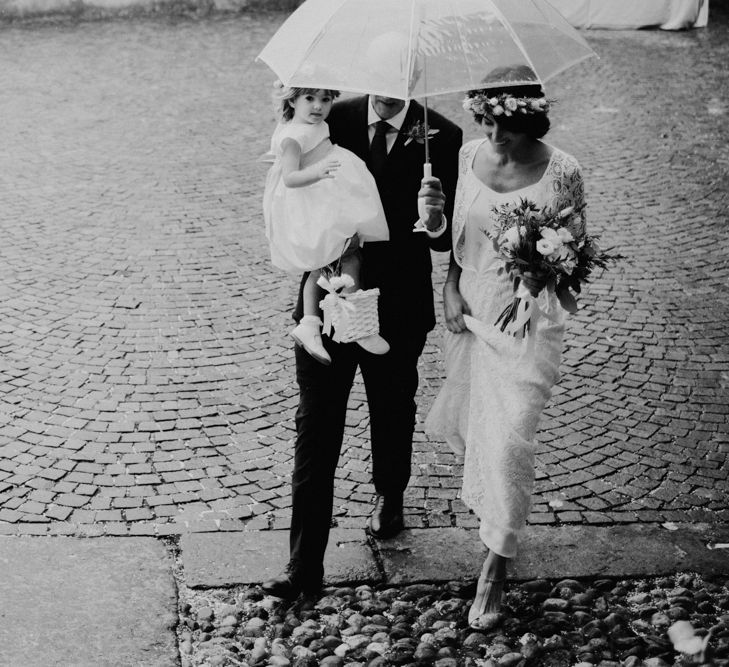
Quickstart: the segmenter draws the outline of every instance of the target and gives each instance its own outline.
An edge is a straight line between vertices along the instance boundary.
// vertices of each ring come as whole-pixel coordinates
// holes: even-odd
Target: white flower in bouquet
[[[573,235],[566,227],[562,227],[557,230],[557,233],[562,243],[569,243],[575,240]]]
[[[520,239],[520,231],[522,234],[525,230],[523,226],[520,229],[517,225],[508,229],[503,235],[501,239],[501,244],[505,245],[509,248],[513,248],[519,243]]]
[[[540,238],[536,244],[536,248],[539,253],[544,256],[549,256],[555,253],[556,249],[553,243],[549,240],[545,238]]]

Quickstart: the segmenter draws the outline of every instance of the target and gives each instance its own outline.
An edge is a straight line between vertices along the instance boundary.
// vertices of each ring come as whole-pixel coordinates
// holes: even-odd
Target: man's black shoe
[[[300,580],[294,578],[287,572],[285,572],[264,582],[261,585],[262,590],[268,595],[289,600],[296,598],[302,590],[301,584]]]
[[[403,502],[402,495],[393,496],[384,496],[378,495],[373,512],[368,521],[367,528],[368,532],[373,536],[379,539],[387,539],[393,537],[403,530],[404,526],[403,515]]]
[[[288,600],[292,600],[298,597],[302,592],[308,596],[316,596],[319,592],[321,588],[321,578],[308,578],[285,571],[281,574],[266,581],[261,584],[262,590],[268,595],[281,598]]]

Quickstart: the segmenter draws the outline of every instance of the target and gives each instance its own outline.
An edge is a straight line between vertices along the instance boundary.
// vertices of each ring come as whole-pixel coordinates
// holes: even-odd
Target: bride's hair
[[[294,111],[292,104],[296,99],[302,95],[315,94],[319,89],[312,88],[290,87],[284,86],[279,79],[273,83],[273,91],[272,95],[275,115],[280,122],[288,122],[294,117]],[[335,100],[341,93],[337,90],[324,89],[324,92],[328,94]]]
[[[550,128],[548,113],[551,102],[546,100],[544,90],[530,67],[523,66],[498,68],[484,78],[485,87],[468,91],[463,107],[471,111],[476,122],[481,125],[485,118],[494,119],[507,131],[525,134],[534,139],[544,137]],[[518,107],[512,113],[501,106],[504,100],[513,100],[512,104],[517,103]],[[511,79],[515,81],[515,85],[499,84],[488,87],[488,81],[507,81]]]

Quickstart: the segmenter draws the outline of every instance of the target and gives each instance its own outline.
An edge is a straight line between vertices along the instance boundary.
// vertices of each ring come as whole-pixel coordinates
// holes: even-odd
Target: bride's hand
[[[454,333],[461,333],[467,329],[463,316],[465,314],[471,315],[470,308],[458,289],[457,283],[451,281],[447,281],[443,290],[445,320],[447,329]]]

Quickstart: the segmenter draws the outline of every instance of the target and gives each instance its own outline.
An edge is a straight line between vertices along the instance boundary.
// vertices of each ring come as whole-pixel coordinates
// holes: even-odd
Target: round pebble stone
[[[488,639],[486,635],[480,632],[476,631],[472,632],[464,639],[463,644],[464,647],[477,646],[483,646],[488,643]]]
[[[303,646],[294,646],[291,650],[291,655],[295,658],[305,658],[314,657],[314,653],[308,648]]]
[[[436,653],[438,659],[447,658],[451,658],[456,656],[456,652],[454,648],[449,646],[445,646],[438,649],[437,654]]]
[[[679,620],[686,620],[690,618],[690,613],[686,608],[679,606],[673,606],[668,609],[666,613],[670,619],[674,621]]]
[[[440,613],[434,608],[430,608],[424,612],[417,618],[417,622],[419,626],[426,629],[430,629],[436,621],[440,620]]]
[[[670,663],[666,662],[666,661],[659,657],[653,657],[643,660],[643,667],[670,667]]]
[[[587,624],[591,622],[593,619],[592,615],[586,612],[582,611],[575,611],[572,615],[573,618],[577,627],[583,627]]]
[[[282,655],[273,655],[269,657],[268,662],[269,667],[287,667],[291,664],[289,659]]]
[[[580,592],[576,593],[569,598],[570,601],[573,606],[578,606],[587,607],[593,602],[594,596],[590,590],[585,592]]]
[[[271,643],[270,652],[272,656],[282,656],[288,658],[292,655],[292,650],[289,649],[285,642],[284,642],[279,639],[276,639]]]
[[[550,584],[547,580],[541,579],[537,579],[524,582],[521,586],[522,590],[529,594],[539,592],[548,592],[552,588]]]
[[[258,617],[253,617],[246,622],[243,628],[243,634],[247,636],[255,637],[259,637],[263,635],[266,625],[266,621]]]
[[[293,657],[293,667],[317,667],[318,663],[316,656],[313,654],[310,656]]]
[[[319,664],[323,667],[343,667],[344,663],[343,657],[335,655],[330,655],[320,660]]]
[[[495,643],[487,648],[486,652],[486,656],[493,659],[498,660],[503,656],[507,654],[512,652],[511,647],[505,644],[501,643]]]
[[[387,644],[378,642],[370,642],[365,648],[365,653],[364,655],[366,659],[371,659],[376,656],[385,654],[389,647]]]
[[[238,619],[237,615],[230,614],[223,617],[220,623],[220,626],[236,626],[238,623]]]
[[[227,604],[227,603],[220,606],[217,611],[216,616],[221,618],[230,615],[238,615],[238,609],[235,604]]]
[[[413,657],[418,663],[431,663],[436,657],[437,651],[434,645],[430,643],[426,643],[420,642],[416,648]]]
[[[390,664],[387,658],[383,656],[380,656],[375,658],[367,663],[367,667],[389,667]]]
[[[434,634],[436,642],[442,644],[455,644],[458,639],[458,634],[453,628],[449,627],[440,627]]]
[[[210,621],[213,619],[215,614],[213,609],[209,607],[200,608],[196,614],[197,622]]]
[[[331,595],[321,598],[314,607],[321,613],[326,614],[332,614],[337,612],[346,602],[342,598]]]
[[[567,611],[570,607],[570,602],[568,599],[558,598],[549,598],[542,603],[542,608],[546,611],[557,611],[562,612]]]
[[[521,663],[525,660],[524,656],[520,653],[515,652],[511,652],[502,656],[498,661],[498,665],[501,667],[515,667]]]
[[[621,667],[640,667],[644,664],[640,657],[632,655],[624,659],[621,664]]]
[[[458,667],[458,659],[451,657],[446,657],[438,659],[435,663],[435,667]]]
[[[350,650],[357,650],[366,647],[370,642],[370,638],[367,636],[362,634],[358,634],[342,638],[344,642],[348,646]]]
[[[333,650],[334,655],[345,657],[350,650],[348,644],[342,643],[335,647]]]
[[[666,629],[671,625],[671,621],[668,615],[661,612],[657,612],[651,616],[650,622],[653,627]]]

